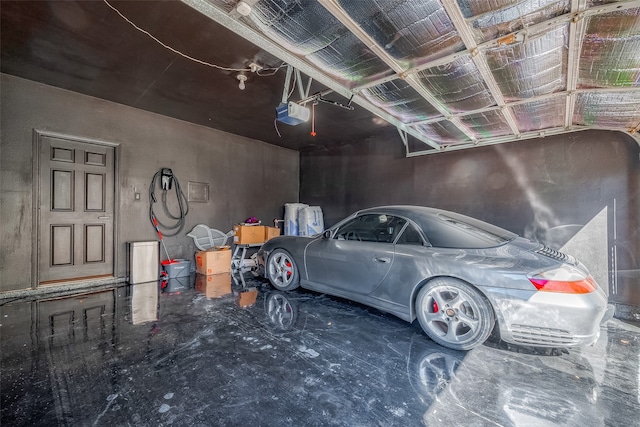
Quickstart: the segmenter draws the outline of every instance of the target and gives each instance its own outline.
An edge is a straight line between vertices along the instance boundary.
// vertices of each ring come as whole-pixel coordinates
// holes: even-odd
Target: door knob
[[[375,256],[374,261],[384,263],[388,263],[392,260],[388,257],[376,257]]]

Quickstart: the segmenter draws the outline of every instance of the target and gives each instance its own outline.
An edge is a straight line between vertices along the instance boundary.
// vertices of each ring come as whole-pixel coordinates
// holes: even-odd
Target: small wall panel
[[[209,201],[209,183],[196,182],[188,181],[188,202],[203,202],[205,203]]]
[[[74,181],[74,171],[58,170],[52,170],[51,185],[51,209],[55,211],[73,211]]]
[[[103,262],[105,261],[104,257],[105,233],[104,224],[96,224],[92,225],[85,225],[85,254],[84,258],[86,263]]]
[[[104,174],[86,173],[85,178],[85,211],[96,211],[103,212],[105,204],[105,178]]]
[[[104,153],[96,153],[87,151],[86,153],[85,151],[85,164],[89,165],[104,166],[106,165],[106,154]]]
[[[51,266],[73,265],[73,225],[52,225],[50,231],[51,251],[50,249],[51,257]]]
[[[56,147],[51,147],[51,160],[57,161],[64,162],[74,163],[75,159],[75,150],[71,149]]]

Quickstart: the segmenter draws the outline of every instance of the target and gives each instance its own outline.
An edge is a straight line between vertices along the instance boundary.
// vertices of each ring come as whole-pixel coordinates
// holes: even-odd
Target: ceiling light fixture
[[[239,81],[239,88],[240,90],[244,90],[245,88],[245,81],[247,80],[247,76],[242,74],[238,74],[237,77],[237,78]]]

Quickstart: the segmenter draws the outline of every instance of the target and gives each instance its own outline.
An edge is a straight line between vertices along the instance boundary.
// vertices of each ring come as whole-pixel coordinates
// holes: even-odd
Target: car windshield
[[[423,229],[430,243],[433,247],[476,249],[498,246],[516,238],[517,235],[501,228],[476,219],[453,213],[441,214],[436,215],[438,220],[429,220],[423,223]]]

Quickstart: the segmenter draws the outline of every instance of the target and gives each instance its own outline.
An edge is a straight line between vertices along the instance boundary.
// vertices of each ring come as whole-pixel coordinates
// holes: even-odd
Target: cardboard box
[[[258,290],[255,288],[247,288],[246,290],[242,290],[237,294],[236,299],[237,304],[241,307],[248,307],[254,305],[256,302],[258,294]]]
[[[204,251],[197,252],[195,257],[196,263],[196,271],[201,274],[208,275],[224,273],[231,271],[231,263],[232,253],[229,247],[222,248],[214,248]]]
[[[234,225],[234,244],[255,244],[264,243],[265,239],[265,233],[264,226],[258,225]]]
[[[280,232],[280,228],[276,227],[270,227],[266,226],[264,227],[265,231],[265,242],[269,240],[274,237],[280,236],[281,230]]]
[[[223,273],[211,275],[202,275],[200,274],[196,275],[196,290],[199,292],[204,294],[206,298],[218,298],[232,293],[231,284],[232,280],[230,271],[226,273]]]

